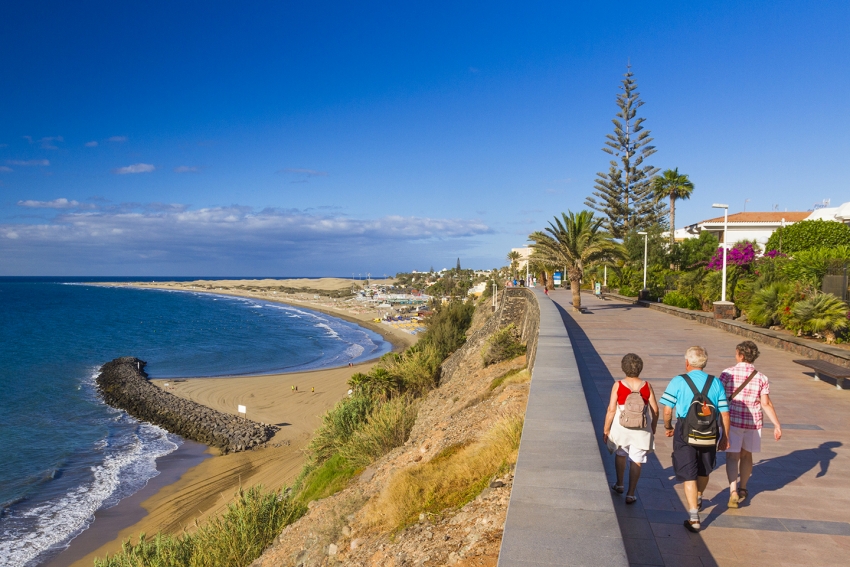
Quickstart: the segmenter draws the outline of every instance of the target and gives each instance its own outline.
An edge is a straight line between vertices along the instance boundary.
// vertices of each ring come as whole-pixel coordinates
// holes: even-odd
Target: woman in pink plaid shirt
[[[774,438],[778,441],[782,434],[780,424],[769,396],[769,382],[767,377],[755,369],[753,363],[760,354],[757,345],[751,341],[745,341],[736,346],[736,365],[723,371],[719,378],[725,386],[729,407],[731,426],[729,434],[729,446],[726,452],[726,469],[730,487],[729,508],[738,508],[740,502],[744,501],[748,495],[746,486],[753,470],[753,453],[760,452],[761,431],[763,423],[762,411],[766,414],[774,426]]]

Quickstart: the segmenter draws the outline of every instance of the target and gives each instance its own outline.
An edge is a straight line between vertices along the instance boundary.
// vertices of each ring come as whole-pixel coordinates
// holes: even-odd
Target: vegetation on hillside
[[[198,527],[196,531],[178,536],[159,534],[149,539],[143,533],[136,543],[125,541],[121,552],[96,561],[96,567],[190,567],[239,566],[248,565],[256,559],[284,527],[304,514],[310,501],[328,496],[344,488],[352,476],[389,451],[405,443],[414,424],[421,398],[438,384],[441,362],[464,344],[474,309],[473,303],[455,301],[442,306],[429,318],[427,329],[418,343],[402,353],[387,353],[367,374],[355,373],[349,383],[353,392],[326,414],[309,447],[308,461],[291,491],[268,492],[259,487],[239,491],[225,513]]]

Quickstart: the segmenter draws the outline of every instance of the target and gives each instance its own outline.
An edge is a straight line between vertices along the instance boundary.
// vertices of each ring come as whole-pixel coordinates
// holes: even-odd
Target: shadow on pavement
[[[670,534],[681,530],[691,553],[702,557],[704,563],[714,564],[711,553],[698,534],[687,534],[681,524],[687,517],[684,507],[673,489],[674,481],[668,480],[674,475],[672,467],[665,468],[654,454],[649,454],[643,467],[637,491],[638,499],[634,505],[626,505],[622,495],[610,492],[620,527],[630,564],[641,565],[665,565],[663,554],[676,553],[670,545],[684,540],[677,537],[671,538]],[[567,309],[555,302],[571,339],[588,407],[597,437],[597,444],[610,484],[614,484],[616,477],[613,457],[602,442],[601,438],[608,401],[613,382],[620,377],[613,376],[586,334]],[[634,306],[619,304],[593,306],[596,311],[604,309],[631,310]],[[658,545],[659,538],[664,545],[663,551]]]

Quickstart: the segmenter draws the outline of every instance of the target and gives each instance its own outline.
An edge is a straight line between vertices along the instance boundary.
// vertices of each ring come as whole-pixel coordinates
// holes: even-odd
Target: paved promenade
[[[728,495],[723,454],[718,453],[718,464],[705,494],[701,534],[691,534],[681,525],[686,516],[682,484],[675,481],[671,461],[672,441],[664,436],[661,422],[654,455],[650,455],[639,484],[637,504],[626,507],[622,496],[607,492],[614,502],[630,565],[711,566],[817,566],[850,565],[850,390],[837,391],[833,383],[813,381],[804,368],[791,362],[800,357],[759,343],[761,355],[754,365],[770,378],[772,399],[783,427],[783,440],[775,442],[768,421],[764,430],[761,454],[757,454],[748,503],[735,511],[727,508]],[[734,363],[734,348],[743,338],[717,329],[655,311],[582,294],[582,302],[588,313],[572,314],[570,291],[554,291],[549,296],[558,304],[571,339],[610,485],[614,480],[613,458],[601,444],[602,425],[612,382],[621,377],[620,360],[627,351],[639,354],[645,363],[642,377],[650,382],[659,398],[670,378],[684,371],[684,351],[691,345],[705,346],[710,357],[706,371],[715,375]]]

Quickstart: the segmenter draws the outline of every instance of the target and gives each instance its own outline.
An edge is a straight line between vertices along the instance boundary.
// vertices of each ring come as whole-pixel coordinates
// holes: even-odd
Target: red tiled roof
[[[796,222],[804,220],[812,213],[804,210],[804,212],[742,212],[728,215],[728,222],[731,223],[735,222],[740,223],[765,222],[779,222],[784,218],[786,222]],[[721,223],[725,220],[723,216],[703,221],[698,224],[707,223]]]

